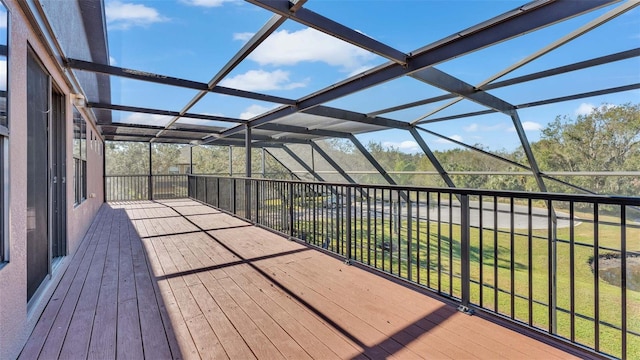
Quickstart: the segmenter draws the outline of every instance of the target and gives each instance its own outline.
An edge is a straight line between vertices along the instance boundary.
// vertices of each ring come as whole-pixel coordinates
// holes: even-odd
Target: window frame
[[[74,105],[73,110],[73,152],[72,156],[73,160],[73,176],[74,198],[74,205],[75,207],[79,206],[87,200],[87,123],[79,110]],[[76,150],[76,141],[78,142],[77,151]],[[78,126],[79,130],[75,131]]]
[[[0,58],[4,57],[5,61],[5,115],[6,119],[5,124],[0,124],[0,269],[4,264],[9,262],[10,258],[9,213],[10,213],[9,200],[9,124],[10,117],[9,96],[9,81],[10,77],[9,70],[9,62],[10,48],[9,37],[11,21],[11,14],[8,8],[4,2],[0,0],[0,5],[6,14],[6,38],[3,40],[6,47],[6,53],[0,54]]]

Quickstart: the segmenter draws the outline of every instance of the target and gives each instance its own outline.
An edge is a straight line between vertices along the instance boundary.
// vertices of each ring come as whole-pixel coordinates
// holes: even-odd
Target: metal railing
[[[189,176],[189,197],[208,204],[344,257],[346,261],[359,263],[426,288],[459,302],[462,311],[482,310],[593,352],[620,358],[640,358],[640,198],[636,198],[413,187],[356,185],[202,176]]]
[[[105,176],[105,201],[132,201],[141,200],[164,199],[183,198],[187,197],[187,174],[158,174],[156,175],[111,175]]]

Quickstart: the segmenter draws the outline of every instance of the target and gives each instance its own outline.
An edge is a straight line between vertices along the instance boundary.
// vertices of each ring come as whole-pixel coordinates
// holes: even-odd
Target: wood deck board
[[[203,296],[199,299],[203,304],[203,308],[206,306],[209,299],[215,301],[222,311],[218,316],[223,316],[230,321],[240,335],[250,351],[258,358],[280,358],[282,357],[278,350],[255,322],[240,306],[229,294],[228,289],[224,288],[218,281],[207,272],[196,273],[196,275],[206,289],[209,296],[200,291]],[[193,268],[201,268],[204,264],[195,256],[187,256],[189,265]],[[202,236],[195,235],[186,237],[190,239],[195,238],[198,240],[205,240]],[[231,333],[230,341],[234,343],[238,341],[235,334]],[[193,254],[203,254],[199,251],[194,252],[183,247],[183,251],[189,251]],[[229,278],[226,276],[222,276],[221,279]],[[215,321],[225,321],[220,318]],[[216,324],[211,323],[213,328]]]
[[[98,275],[95,271],[97,264],[104,262],[104,254],[106,254],[107,243],[102,243],[96,240],[90,251],[90,255],[83,259],[84,266],[78,272],[78,276],[75,277],[72,285],[63,305],[58,314],[53,324],[52,329],[47,338],[39,356],[44,359],[58,357],[66,339],[67,331],[71,323],[83,292],[86,281],[89,277]],[[91,239],[104,238],[101,233]],[[103,223],[102,230],[107,230]],[[108,222],[110,220],[106,219],[102,221]],[[87,294],[85,290],[85,299]],[[70,341],[73,338],[69,337]]]
[[[506,358],[551,359],[576,358],[567,353],[476,316],[462,315],[452,306],[321,253],[219,211],[185,199],[111,203],[102,207],[52,296],[21,355],[22,359],[89,358],[112,359],[120,358],[177,359],[205,358],[234,359],[268,358],[365,359],[463,358],[494,359]]]

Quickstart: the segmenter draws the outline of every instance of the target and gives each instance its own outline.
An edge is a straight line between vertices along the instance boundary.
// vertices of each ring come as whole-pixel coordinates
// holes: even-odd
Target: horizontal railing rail
[[[346,262],[356,262],[417,285],[459,302],[462,311],[483,311],[561,340],[580,348],[604,355],[621,358],[640,358],[640,210],[640,198],[466,189],[363,185],[189,175],[188,184],[189,197],[344,257]]]
[[[186,198],[188,194],[188,190],[187,185],[188,179],[186,174],[156,174],[152,175],[109,175],[105,176],[105,201],[127,201],[180,198]]]

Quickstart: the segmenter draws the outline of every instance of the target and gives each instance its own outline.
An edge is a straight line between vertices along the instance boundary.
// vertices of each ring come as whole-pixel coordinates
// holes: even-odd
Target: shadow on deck
[[[21,355],[22,359],[146,358],[150,359],[191,358],[273,359],[278,358],[306,359],[461,358],[508,358],[545,359],[572,358],[568,353],[478,317],[461,314],[452,306],[353,266],[347,266],[337,259],[190,200],[170,200],[104,204],[62,278]]]

